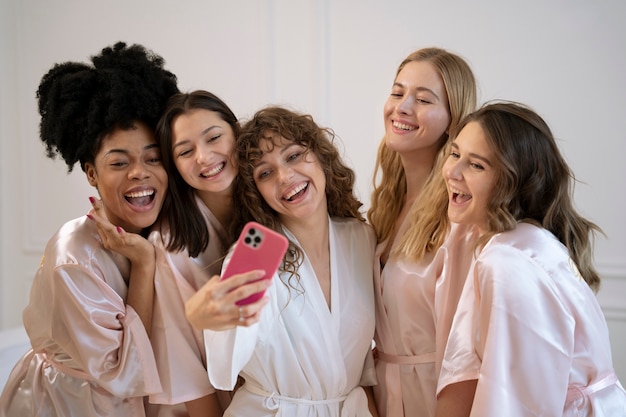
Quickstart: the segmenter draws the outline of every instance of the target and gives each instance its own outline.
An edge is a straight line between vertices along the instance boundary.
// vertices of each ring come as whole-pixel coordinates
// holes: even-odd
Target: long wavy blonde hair
[[[384,136],[379,146],[373,180],[374,190],[372,194],[371,203],[367,216],[375,231],[378,241],[382,242],[390,238],[402,207],[407,190],[406,176],[399,154],[387,147]],[[448,134],[444,133],[440,141],[440,151],[433,165],[433,169],[426,182],[419,198],[413,205],[408,215],[412,225],[428,210],[429,223],[423,228],[410,227],[406,230],[398,245],[391,254],[417,261],[427,253],[437,248],[442,244],[448,229],[447,213],[431,203],[439,201],[441,194],[446,192],[445,187],[441,188],[441,183],[433,183],[433,172],[440,170],[442,161],[441,151],[448,140]],[[439,48],[423,48],[412,53],[404,59],[398,68],[396,77],[409,62],[430,62],[442,78],[448,99],[450,118],[450,131],[465,117],[476,109],[477,95],[476,82],[472,71],[464,59],[455,54]]]

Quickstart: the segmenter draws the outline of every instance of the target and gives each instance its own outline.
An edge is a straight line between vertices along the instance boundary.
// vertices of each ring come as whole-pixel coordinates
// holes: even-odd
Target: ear
[[[95,166],[91,163],[85,163],[85,171],[87,178],[88,181],[90,185],[97,188],[97,172]]]

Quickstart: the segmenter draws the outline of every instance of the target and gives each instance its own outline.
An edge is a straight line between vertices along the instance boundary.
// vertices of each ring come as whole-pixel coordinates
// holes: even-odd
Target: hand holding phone
[[[278,269],[288,247],[289,242],[286,237],[256,222],[249,222],[244,227],[235,245],[234,249],[226,267],[221,276],[221,279],[227,279],[233,275],[248,272],[252,270],[265,270],[265,276],[259,279],[271,279]],[[236,302],[237,305],[244,305],[252,303],[258,300],[264,295],[264,291],[251,295]]]

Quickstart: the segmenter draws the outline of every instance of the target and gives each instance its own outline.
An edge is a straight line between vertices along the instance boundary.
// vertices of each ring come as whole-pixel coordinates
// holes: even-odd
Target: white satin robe
[[[196,197],[196,202],[205,219],[210,236],[208,248],[196,258],[190,258],[186,251],[174,253],[166,251],[163,242],[168,240],[168,236],[161,236],[158,228],[152,232],[149,239],[157,249],[157,265],[155,279],[155,304],[151,339],[163,388],[162,392],[150,396],[150,403],[173,405],[193,400],[215,392],[207,377],[203,331],[194,329],[185,317],[185,302],[214,275],[219,274],[224,256],[227,250],[227,234],[222,225],[201,200]]]
[[[376,324],[375,340],[378,356],[376,367],[378,383],[374,388],[379,417],[426,417],[435,415],[437,378],[452,321],[472,258],[472,235],[467,226],[453,224],[450,233],[442,246],[437,250],[416,263],[390,257],[381,272],[380,257],[386,246],[385,242],[377,246],[375,272]],[[397,234],[395,245],[408,225],[406,220]]]
[[[240,373],[247,382],[236,391],[225,416],[277,416],[300,417],[370,416],[364,391],[360,386],[374,385],[375,378],[371,356],[371,343],[374,331],[373,262],[375,239],[372,229],[364,223],[351,219],[330,219],[329,233],[331,261],[331,305],[330,310],[307,257],[299,269],[301,292],[286,287],[277,273],[268,292],[270,300],[262,312],[260,322],[254,325],[225,331],[205,331],[209,378],[217,388],[228,390],[233,388]],[[285,230],[289,239],[297,244],[293,235]]]
[[[143,396],[162,391],[150,342],[140,318],[131,306],[126,305],[127,283],[129,276],[129,263],[127,259],[102,247],[95,223],[84,216],[65,224],[48,242],[39,268],[33,280],[29,303],[23,314],[23,322],[33,348],[23,356],[13,369],[0,399],[0,416],[5,417],[118,417],[123,416],[141,417],[145,415]]]
[[[549,231],[521,222],[516,229],[494,236],[483,249],[473,264],[454,320],[439,381],[438,392],[449,384],[466,380],[479,379],[471,414],[476,417],[577,416],[626,416],[626,394],[616,377],[613,369],[607,324],[593,292],[580,275],[564,246]]]

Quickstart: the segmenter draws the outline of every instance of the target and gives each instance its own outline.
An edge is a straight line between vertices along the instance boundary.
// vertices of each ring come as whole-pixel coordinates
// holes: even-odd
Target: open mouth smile
[[[283,199],[289,201],[293,201],[294,198],[301,195],[305,193],[305,192],[308,188],[309,183],[305,182],[298,185],[291,190],[283,196]]]
[[[222,172],[225,167],[226,163],[222,162],[211,169],[207,171],[200,174],[201,177],[205,178],[209,178],[217,175],[218,174]]]
[[[148,189],[144,190],[131,192],[124,194],[124,197],[131,205],[141,207],[148,205],[154,200],[156,192],[155,189]]]

